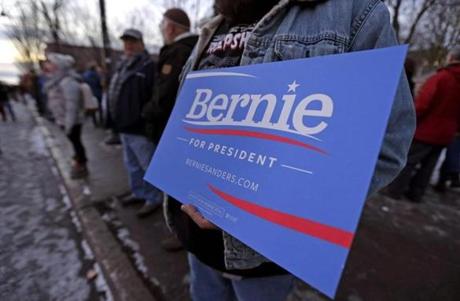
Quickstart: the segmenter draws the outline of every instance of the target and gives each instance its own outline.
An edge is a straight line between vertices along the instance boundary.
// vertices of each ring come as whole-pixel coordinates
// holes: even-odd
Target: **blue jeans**
[[[443,166],[443,171],[448,172],[452,172],[456,173],[460,172],[460,136],[457,136],[452,143],[448,146],[446,154],[446,157]]]
[[[122,133],[120,136],[122,142],[124,155],[124,160],[125,166],[128,172],[129,182],[131,190],[135,197],[145,199],[147,203],[153,204],[162,203],[162,193],[160,190],[143,180],[143,178],[155,149],[155,145],[144,136]]]
[[[222,273],[217,271],[198,260],[193,254],[189,253],[188,258],[190,268],[191,278],[190,289],[191,297],[193,301],[251,301],[284,301],[292,289],[294,277],[290,274],[284,275],[264,277],[253,278],[231,279],[222,275]]]

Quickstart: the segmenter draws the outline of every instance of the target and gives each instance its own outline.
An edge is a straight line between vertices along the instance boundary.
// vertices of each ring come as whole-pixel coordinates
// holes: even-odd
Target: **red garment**
[[[449,145],[453,140],[456,133],[460,131],[460,63],[453,64],[441,69],[434,75],[428,79],[421,89],[415,103],[417,119],[417,126],[415,135],[415,139],[422,142],[438,145]]]

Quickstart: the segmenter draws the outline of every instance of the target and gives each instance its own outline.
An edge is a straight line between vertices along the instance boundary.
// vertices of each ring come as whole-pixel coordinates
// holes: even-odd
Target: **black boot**
[[[458,173],[452,173],[451,176],[451,182],[450,187],[457,190],[458,189],[460,189],[460,174]]]
[[[448,176],[446,173],[441,172],[438,180],[437,184],[433,186],[433,188],[436,192],[440,193],[444,193],[446,192]]]

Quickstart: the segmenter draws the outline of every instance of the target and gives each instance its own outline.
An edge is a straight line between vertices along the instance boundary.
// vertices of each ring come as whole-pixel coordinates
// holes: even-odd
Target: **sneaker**
[[[88,169],[87,169],[86,165],[84,165],[76,163],[72,166],[70,174],[71,179],[81,179],[87,177],[88,173]]]
[[[155,212],[158,208],[160,208],[162,204],[160,203],[153,204],[149,203],[146,202],[141,209],[139,209],[137,213],[136,212],[137,217],[142,218],[146,217],[150,215]]]
[[[175,235],[171,235],[171,236],[163,240],[162,240],[160,244],[163,249],[169,252],[175,252],[183,249],[183,245]]]
[[[105,140],[105,144],[108,145],[120,145],[121,143],[121,141],[119,135],[115,134],[112,134],[110,137]]]
[[[130,196],[120,199],[120,202],[122,206],[128,206],[137,204],[141,203],[145,203],[145,199],[140,198],[133,196],[135,195],[130,195]]]

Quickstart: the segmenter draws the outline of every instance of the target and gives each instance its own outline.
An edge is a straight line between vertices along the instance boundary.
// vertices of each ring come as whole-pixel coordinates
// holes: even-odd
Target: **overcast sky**
[[[158,23],[164,11],[161,0],[106,0],[107,22],[112,35],[117,37],[123,29],[125,24],[130,27],[129,22],[138,15],[145,14],[148,18],[145,17],[139,18],[146,30],[146,44],[160,44],[161,40],[158,34]],[[12,44],[8,39],[5,33],[6,27],[11,23],[6,17],[0,17],[0,48],[1,52],[0,59],[0,80],[11,82],[16,82],[15,78],[19,72],[13,64],[19,55]],[[87,9],[92,15],[97,16],[99,13],[99,0],[67,0],[67,5],[72,5]],[[198,12],[198,20],[209,14],[213,0],[189,0],[191,4],[194,1],[198,1],[200,5]],[[17,0],[0,0],[0,10],[2,9],[9,14],[13,14]],[[195,15],[190,17],[194,19]]]
[[[1,55],[0,56],[0,80],[10,83],[17,83],[17,77],[18,71],[14,64],[15,60],[17,56],[17,53],[14,47],[7,37],[5,33],[5,22],[0,17],[0,51]]]

